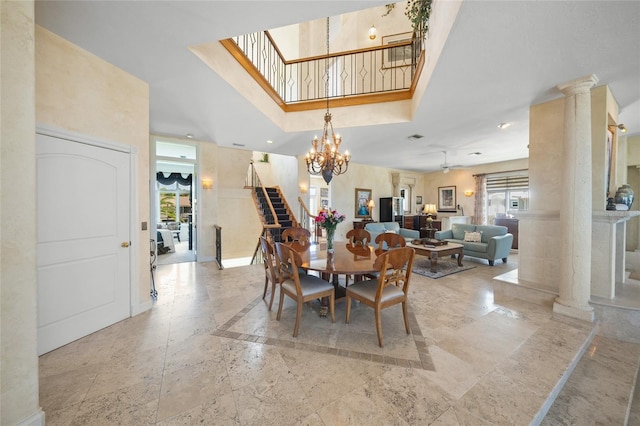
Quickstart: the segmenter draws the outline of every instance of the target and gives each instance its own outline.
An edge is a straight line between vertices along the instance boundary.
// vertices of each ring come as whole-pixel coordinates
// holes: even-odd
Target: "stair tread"
[[[489,370],[483,373],[472,387],[457,400],[456,406],[462,408],[471,416],[483,420],[489,424],[539,424],[573,369],[595,335],[596,324],[570,319],[559,320],[554,317],[542,322],[539,327],[509,354]],[[502,407],[514,407],[516,410],[496,410],[494,403]],[[504,310],[509,311],[508,304],[504,304]],[[488,403],[479,404],[479,399]],[[484,350],[481,345],[477,350]],[[492,351],[500,349],[492,347]]]
[[[640,344],[622,341],[597,335],[577,364],[573,373],[549,410],[542,424],[546,425],[563,424],[624,424],[631,403],[628,425],[637,424],[639,417],[635,412],[632,397],[633,386],[636,380],[636,376],[640,354]]]

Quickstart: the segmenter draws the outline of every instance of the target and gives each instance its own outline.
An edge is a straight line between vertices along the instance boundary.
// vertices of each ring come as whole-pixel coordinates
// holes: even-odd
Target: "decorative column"
[[[589,304],[591,285],[592,200],[591,95],[590,90],[598,81],[595,74],[562,84],[556,87],[565,95],[564,110],[564,126],[562,168],[560,224],[560,254],[561,258],[560,271],[559,296],[554,303],[553,312],[589,321],[594,321],[593,309]]]

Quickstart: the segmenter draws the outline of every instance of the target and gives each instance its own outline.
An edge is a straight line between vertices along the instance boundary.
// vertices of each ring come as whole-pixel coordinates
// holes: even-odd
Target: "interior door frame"
[[[139,210],[137,201],[138,199],[137,182],[138,164],[138,148],[134,146],[105,140],[44,124],[36,124],[36,134],[53,137],[100,148],[108,149],[125,153],[129,155],[130,176],[129,177],[129,201],[130,205],[129,214],[129,238],[130,244],[133,250],[128,250],[130,266],[129,273],[129,292],[130,296],[129,311],[129,316],[133,316],[145,311],[151,307],[151,302],[150,300],[141,305],[139,285],[133,285],[138,282],[137,277],[139,273],[139,257],[137,247],[139,247],[140,241],[138,230],[138,220]]]
[[[159,201],[156,183],[157,165],[158,158],[188,164],[193,164],[192,193],[195,198],[195,205],[192,199],[192,208],[193,226],[192,230],[196,243],[193,249],[196,263],[200,261],[201,245],[201,232],[199,224],[200,218],[200,207],[201,185],[199,184],[200,168],[200,143],[193,141],[185,140],[173,137],[152,134],[150,136],[149,185],[150,211],[150,230],[155,231],[159,218],[156,213],[156,205]],[[170,157],[157,157],[156,144],[158,141],[194,147],[196,151],[196,157],[195,161]]]

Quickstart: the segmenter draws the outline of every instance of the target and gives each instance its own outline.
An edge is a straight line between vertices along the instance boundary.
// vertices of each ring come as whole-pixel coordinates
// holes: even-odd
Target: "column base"
[[[567,306],[555,301],[553,305],[553,312],[574,318],[586,321],[593,322],[595,321],[595,316],[593,308],[589,306],[580,308],[580,307]]]

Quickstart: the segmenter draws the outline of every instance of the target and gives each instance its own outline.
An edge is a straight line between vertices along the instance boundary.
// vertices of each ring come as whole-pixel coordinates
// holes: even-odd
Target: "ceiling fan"
[[[440,166],[444,174],[449,173],[450,169],[458,168],[462,168],[464,166],[458,165],[449,165],[447,162],[447,153],[446,151],[442,151],[442,152],[444,155],[444,164],[443,162]]]

